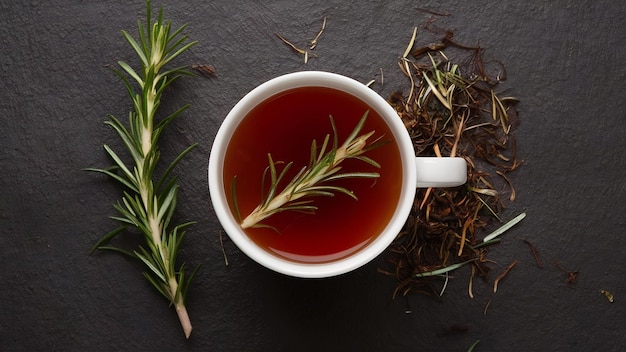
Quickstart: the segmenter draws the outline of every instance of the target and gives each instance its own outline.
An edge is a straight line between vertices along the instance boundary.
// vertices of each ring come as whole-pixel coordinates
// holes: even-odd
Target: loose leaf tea
[[[123,79],[135,109],[129,113],[129,128],[111,114],[106,123],[116,131],[127,148],[134,164],[131,168],[108,145],[103,147],[114,162],[113,167],[106,169],[91,168],[86,170],[106,174],[126,187],[122,200],[115,205],[120,215],[111,217],[122,225],[105,236],[91,249],[107,249],[121,252],[139,260],[146,265],[145,277],[175,308],[186,337],[190,336],[192,327],[184,301],[188,287],[195,273],[186,277],[184,265],[176,266],[178,250],[185,235],[185,230],[191,223],[172,226],[171,221],[176,207],[178,187],[175,177],[170,177],[170,173],[178,163],[195,145],[190,146],[179,154],[160,177],[155,177],[154,172],[160,153],[157,143],[163,129],[189,106],[183,107],[160,121],[155,120],[163,91],[182,75],[191,74],[182,68],[166,69],[167,64],[197,42],[188,42],[188,36],[180,35],[185,25],[172,32],[170,22],[163,21],[161,10],[155,23],[151,22],[151,3],[147,0],[147,18],[146,27],[139,25],[140,43],[123,30],[123,36],[132,47],[140,59],[141,71],[136,71],[124,62],[119,62],[122,71],[115,71]],[[132,252],[108,245],[109,241],[128,228],[139,230],[143,235],[146,245]],[[134,82],[139,86],[139,91],[135,91]]]
[[[493,78],[485,72],[481,48],[462,45],[452,40],[452,32],[446,32],[436,43],[418,44],[419,37],[415,28],[408,46],[399,62],[400,70],[408,77],[409,89],[405,92],[394,92],[388,101],[395,108],[410,134],[417,156],[461,156],[468,162],[468,182],[462,187],[418,190],[414,207],[403,229],[390,248],[388,260],[393,269],[380,271],[397,277],[399,283],[393,295],[405,295],[412,292],[438,294],[436,274],[446,273],[467,264],[472,266],[469,293],[472,297],[472,279],[475,274],[487,279],[489,270],[486,257],[488,245],[498,242],[500,237],[482,241],[481,230],[494,227],[493,222],[502,222],[498,213],[504,207],[503,198],[514,200],[515,192],[507,175],[523,164],[517,157],[512,131],[517,123],[517,114],[513,107],[517,101],[514,97],[502,96],[496,92],[496,87],[505,74],[501,71]],[[498,230],[499,235],[525,216],[523,214]],[[453,53],[461,58],[455,60],[449,58]]]

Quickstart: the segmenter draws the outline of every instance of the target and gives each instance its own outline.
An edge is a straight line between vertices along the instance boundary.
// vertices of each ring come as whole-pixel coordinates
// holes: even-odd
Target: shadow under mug
[[[414,203],[416,188],[437,187],[452,187],[462,185],[466,182],[467,166],[463,158],[416,157],[411,139],[402,121],[395,110],[377,93],[358,81],[338,74],[319,71],[304,71],[279,76],[260,85],[243,97],[233,108],[222,123],[214,141],[209,159],[208,178],[211,200],[218,219],[229,237],[237,247],[256,262],[274,271],[291,276],[306,278],[319,278],[336,276],[357,269],[374,259],[388,247],[403,227]],[[306,263],[285,259],[262,248],[246,234],[235,217],[228,202],[229,190],[224,179],[224,165],[227,148],[235,131],[244,118],[258,105],[282,92],[303,87],[323,87],[335,89],[349,94],[363,102],[383,119],[397,144],[401,161],[401,182],[399,196],[392,215],[383,228],[365,247],[345,257],[327,262],[317,263]]]

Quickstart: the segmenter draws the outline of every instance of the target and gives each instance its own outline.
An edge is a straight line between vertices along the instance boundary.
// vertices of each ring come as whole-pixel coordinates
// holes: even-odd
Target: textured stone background
[[[239,351],[349,350],[370,351],[463,351],[479,339],[478,351],[617,351],[626,344],[623,333],[625,318],[624,221],[626,128],[624,106],[626,48],[625,1],[315,1],[157,1],[174,24],[190,23],[186,32],[200,43],[177,61],[181,64],[207,63],[217,67],[217,78],[184,78],[167,94],[164,109],[172,109],[189,102],[193,106],[162,137],[164,161],[170,159],[193,141],[200,146],[180,164],[181,186],[178,220],[198,220],[186,239],[181,257],[189,265],[203,265],[187,299],[194,330],[191,340],[185,341],[174,311],[143,281],[139,264],[112,253],[86,254],[95,241],[115,226],[106,216],[114,214],[111,204],[116,201],[120,190],[107,180],[80,170],[110,164],[100,145],[107,143],[119,150],[121,146],[113,131],[102,123],[109,112],[123,119],[130,106],[123,86],[111,69],[118,60],[137,62],[119,33],[122,28],[136,34],[136,20],[145,18],[143,1],[0,1],[0,242],[0,346],[7,351],[181,351],[194,350]],[[392,300],[395,281],[376,272],[383,258],[351,274],[320,281],[295,280],[272,273],[251,261],[226,239],[225,246],[231,265],[225,267],[218,238],[220,228],[210,206],[206,181],[207,160],[212,140],[224,116],[240,97],[260,83],[281,74],[306,69],[332,70],[366,82],[384,72],[386,84],[374,86],[384,97],[408,84],[396,66],[415,26],[421,27],[431,15],[415,10],[415,6],[452,14],[437,18],[436,26],[454,30],[457,41],[486,47],[486,58],[505,63],[509,78],[501,87],[522,100],[518,106],[522,123],[517,132],[519,153],[527,163],[512,176],[519,198],[502,215],[508,219],[525,210],[529,217],[490,252],[497,272],[517,258],[520,262],[501,284],[485,317],[482,310],[491,297],[491,286],[477,283],[473,300],[467,296],[468,271],[459,270],[441,301],[421,296]],[[302,46],[316,34],[325,15],[329,22],[316,50],[319,57],[306,64],[273,36],[276,31]],[[538,269],[522,237],[532,240],[539,250],[546,268]],[[568,285],[556,262],[580,273],[576,285]],[[440,332],[456,323],[470,327],[465,334],[443,336]],[[612,305],[599,292],[603,288],[616,294]],[[425,40],[427,33],[421,29],[417,41]]]

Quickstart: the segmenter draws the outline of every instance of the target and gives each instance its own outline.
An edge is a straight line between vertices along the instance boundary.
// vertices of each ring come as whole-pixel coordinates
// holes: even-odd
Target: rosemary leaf
[[[440,269],[435,270],[427,272],[417,273],[416,275],[417,277],[436,276],[448,273],[449,272],[457,269],[469,263],[476,261],[476,259],[472,259],[464,262],[453,264]]]
[[[92,253],[99,248],[105,243],[106,243],[123,231],[126,230],[127,226],[121,226],[113,230],[108,233],[100,240],[94,245],[90,251],[90,255]]]
[[[491,233],[486,236],[483,240],[483,242],[489,242],[489,241],[494,239],[515,225],[526,217],[526,213],[521,213],[521,214],[517,216]]]
[[[352,173],[347,173],[337,174],[327,178],[326,180],[334,180],[346,178],[377,178],[381,175],[379,173],[363,172],[354,172]]]

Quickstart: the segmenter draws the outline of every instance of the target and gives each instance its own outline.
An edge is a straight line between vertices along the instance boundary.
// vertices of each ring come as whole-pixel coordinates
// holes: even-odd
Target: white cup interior
[[[335,276],[351,271],[364,265],[376,257],[388,247],[400,231],[409,214],[416,190],[416,173],[414,149],[406,129],[394,109],[378,94],[360,82],[338,74],[318,71],[305,71],[283,75],[261,84],[241,99],[228,114],[216,135],[209,159],[208,178],[210,195],[214,210],[226,233],[239,249],[258,263],[274,271],[291,276],[306,278],[319,278]],[[260,247],[246,235],[231,212],[229,206],[223,180],[223,167],[226,150],[232,135],[240,122],[255,106],[278,93],[295,88],[313,86],[333,88],[349,93],[363,101],[385,119],[398,144],[402,166],[402,182],[400,196],[394,214],[383,231],[369,245],[348,257],[327,263],[299,263],[278,257]]]

